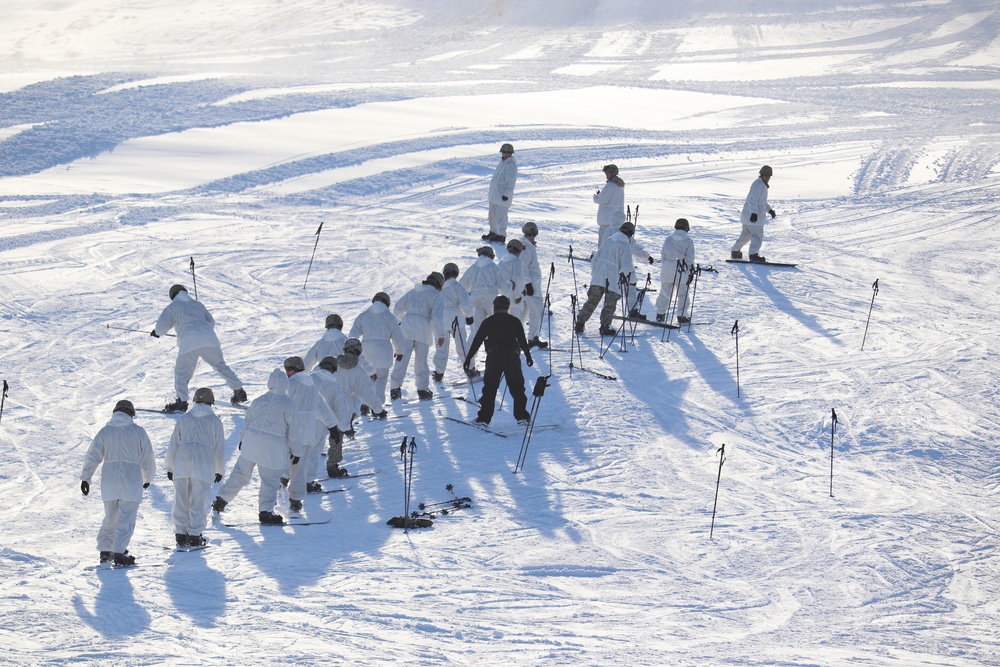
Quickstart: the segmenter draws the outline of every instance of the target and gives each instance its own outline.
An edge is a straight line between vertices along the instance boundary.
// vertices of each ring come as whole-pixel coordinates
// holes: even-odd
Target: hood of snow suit
[[[288,379],[284,370],[277,368],[273,370],[268,378],[267,385],[270,392],[278,394],[287,394],[288,384]]]

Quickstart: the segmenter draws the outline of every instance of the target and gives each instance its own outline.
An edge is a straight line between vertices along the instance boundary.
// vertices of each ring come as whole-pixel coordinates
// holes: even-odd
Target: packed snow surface
[[[1000,173],[1000,8],[984,0],[937,2],[482,0],[249,1],[6,0],[0,11],[0,375],[9,386],[0,415],[0,595],[2,664],[201,664],[1000,665],[996,494],[1000,491],[997,317]],[[505,438],[444,418],[473,419],[475,395],[453,357],[432,401],[408,403],[409,417],[357,422],[357,438],[345,443],[345,467],[379,474],[345,482],[346,492],[306,498],[305,515],[324,525],[259,527],[252,483],[205,529],[209,550],[173,555],[172,498],[162,459],[176,418],[140,411],[157,455],[157,478],[145,493],[131,548],[140,568],[97,572],[96,533],[103,515],[98,482],[88,498],[78,491],[84,452],[119,398],[153,409],[173,399],[173,339],[148,336],[172,283],[184,283],[214,314],[224,353],[253,398],[263,393],[268,372],[321,337],[325,315],[337,311],[349,325],[380,289],[396,298],[449,260],[467,269],[486,229],[486,193],[502,142],[513,142],[519,171],[509,234],[533,220],[551,313],[526,383],[551,373],[520,474],[513,473],[523,439],[505,399],[492,424]],[[608,162],[619,165],[640,244],[655,257],[678,216],[690,219],[698,264],[693,327],[668,332],[642,324],[625,340],[600,339],[595,316],[575,347],[571,296],[587,291],[590,253],[596,248],[595,192]],[[792,269],[726,263],[743,199],[763,163],[774,168],[763,254]],[[408,533],[385,525],[404,508],[403,440],[414,443],[411,507],[468,495],[473,504]],[[244,413],[220,402],[230,468],[236,460]],[[192,383],[229,397],[222,380],[202,363]],[[638,270],[659,289],[660,263]],[[404,383],[404,399],[416,398],[412,373]]]

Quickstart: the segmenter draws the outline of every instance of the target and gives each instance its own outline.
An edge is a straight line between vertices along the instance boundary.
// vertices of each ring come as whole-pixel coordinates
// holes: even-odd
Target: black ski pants
[[[495,411],[495,400],[501,379],[506,379],[508,389],[513,401],[513,414],[517,420],[528,419],[530,415],[526,408],[527,404],[520,353],[516,350],[487,353],[483,386],[478,415],[479,419],[489,423]]]

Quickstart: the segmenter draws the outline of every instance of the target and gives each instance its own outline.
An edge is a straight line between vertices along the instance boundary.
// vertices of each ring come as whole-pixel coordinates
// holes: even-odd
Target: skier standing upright
[[[765,165],[759,170],[759,177],[752,183],[742,209],[740,219],[742,226],[741,232],[731,249],[731,259],[742,259],[742,249],[749,241],[749,261],[754,262],[766,262],[766,258],[759,254],[763,239],[764,226],[767,221],[767,214],[772,218],[776,217],[776,213],[768,204],[769,181],[773,173],[772,167]]]
[[[183,285],[175,284],[168,290],[171,302],[161,313],[150,335],[158,338],[173,329],[177,335],[178,355],[174,369],[176,400],[164,407],[167,412],[186,412],[188,405],[189,383],[194,374],[199,359],[203,359],[219,373],[234,392],[231,401],[234,405],[247,401],[247,396],[242,383],[224,360],[220,342],[214,331],[215,320],[203,304],[191,298]]]
[[[285,358],[284,367],[289,380],[288,394],[295,406],[295,411],[290,430],[294,457],[292,461],[288,487],[290,511],[297,512],[302,510],[302,501],[307,493],[316,491],[320,488],[314,477],[323,445],[332,428],[338,426],[338,420],[316,387],[312,377],[306,373],[302,359],[296,356]]]
[[[404,340],[397,319],[389,309],[391,303],[389,295],[381,291],[375,294],[369,307],[356,317],[348,337],[358,339],[364,344],[365,356],[373,367],[376,377],[374,381],[378,405],[384,404],[386,397],[386,388],[393,363],[393,348],[403,348]],[[361,413],[364,414],[375,405],[361,402]]]
[[[450,349],[451,338],[454,338],[456,351],[460,362],[464,362],[465,354],[468,349],[468,339],[465,328],[472,323],[475,310],[470,295],[458,280],[460,272],[456,264],[450,262],[444,265],[442,273],[446,279],[440,292],[443,303],[442,320],[446,327],[443,343],[438,345],[433,356],[434,370],[433,376],[436,383],[443,381]]]
[[[597,190],[593,198],[594,203],[598,204],[597,221],[599,230],[598,249],[602,246],[607,237],[611,235],[626,220],[625,209],[624,181],[619,177],[619,168],[613,164],[608,164],[602,168],[607,181],[602,189]]]
[[[616,307],[623,291],[630,289],[635,273],[632,256],[646,258],[651,265],[655,260],[634,240],[635,226],[630,222],[625,222],[620,227],[619,231],[611,235],[597,252],[592,261],[592,270],[591,283],[588,289],[587,300],[581,308],[576,321],[576,333],[582,333],[586,323],[603,297],[604,304],[600,314],[600,333],[604,336],[617,334],[611,326]]]
[[[470,294],[474,308],[474,320],[469,333],[470,338],[474,337],[479,327],[493,312],[493,300],[501,293],[501,279],[499,269],[494,261],[495,253],[491,246],[483,246],[477,249],[477,260],[466,271],[462,276],[460,281],[462,285]],[[467,376],[471,378],[478,376],[479,372],[475,367],[475,359],[473,355],[466,371]]]
[[[134,532],[137,513],[144,489],[148,487],[155,475],[155,461],[150,440],[145,430],[134,422],[135,408],[129,400],[120,400],[115,405],[111,419],[95,436],[86,454],[81,474],[81,490],[84,496],[89,495],[91,478],[101,465],[101,494],[105,510],[105,516],[97,538],[100,562],[113,562],[119,566],[135,565],[135,559],[127,550]]]
[[[306,370],[310,371],[325,357],[331,356],[336,357],[341,353],[347,337],[342,331],[344,324],[343,320],[339,314],[333,313],[326,316],[325,325],[326,330],[322,337],[309,349],[303,358]]]
[[[657,322],[664,322],[667,310],[676,290],[677,301],[676,309],[679,324],[689,323],[691,318],[686,315],[688,296],[686,278],[694,265],[694,245],[688,234],[690,227],[689,222],[684,218],[679,218],[675,223],[675,231],[665,239],[661,252],[661,287],[655,303]]]
[[[517,177],[517,167],[512,144],[506,142],[500,147],[501,161],[497,166],[491,180],[489,191],[489,232],[482,236],[483,240],[502,243],[506,242],[506,233],[508,222],[508,212],[513,200],[513,193]]]
[[[512,306],[511,313],[516,315],[526,327],[526,335],[531,347],[547,348],[548,343],[539,339],[542,326],[542,317],[544,310],[544,296],[541,292],[542,288],[542,277],[537,252],[537,238],[539,231],[537,224],[529,221],[522,226],[523,236],[520,240],[524,248],[520,253],[519,258],[524,266],[527,277],[523,298],[519,307]]]
[[[433,392],[429,390],[430,372],[427,358],[432,344],[443,344],[445,326],[442,321],[444,303],[440,295],[444,282],[444,275],[433,271],[425,280],[405,294],[396,302],[394,313],[401,322],[400,326],[404,340],[404,347],[396,349],[395,362],[390,378],[390,400],[397,400],[401,398],[401,389],[407,370],[411,356],[414,357],[414,372],[418,398],[425,400],[433,398]]]

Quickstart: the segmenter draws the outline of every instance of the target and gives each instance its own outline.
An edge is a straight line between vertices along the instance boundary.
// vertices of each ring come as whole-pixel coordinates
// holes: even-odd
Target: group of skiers
[[[165,465],[176,490],[172,518],[178,547],[204,546],[203,530],[211,510],[222,512],[258,470],[258,518],[261,524],[283,524],[284,518],[275,513],[278,490],[287,485],[290,512],[301,511],[305,495],[323,488],[314,477],[325,444],[329,478],[349,476],[342,466],[344,438],[354,436],[353,420],[360,415],[386,419],[386,387],[391,401],[401,401],[403,384],[412,358],[418,399],[433,399],[430,381],[443,382],[451,345],[470,382],[477,380],[476,356],[482,346],[487,350],[477,424],[490,424],[497,390],[504,379],[512,396],[514,417],[523,424],[529,419],[520,355],[532,366],[531,347],[546,348],[540,337],[545,306],[537,249],[538,225],[525,222],[520,239],[505,240],[517,169],[512,144],[505,143],[490,187],[489,232],[482,239],[504,245],[506,252],[498,262],[492,244],[478,247],[476,261],[463,273],[450,261],[393,302],[387,293],[379,290],[345,335],[340,314],[327,315],[324,334],[302,357],[290,356],[268,376],[266,392],[248,404],[236,464],[212,501],[212,486],[222,482],[225,462],[224,435],[211,388],[195,390],[192,409],[188,410],[189,384],[199,359],[205,360],[232,388],[231,404],[239,406],[249,400],[241,381],[225,362],[211,313],[179,284],[169,288],[170,303],[163,311],[150,335],[158,337],[176,332],[178,353],[174,374],[176,398],[163,411],[180,414],[167,448]],[[111,420],[96,435],[87,453],[81,475],[81,492],[88,495],[92,476],[103,463],[101,492],[106,516],[97,538],[101,561],[125,567],[136,562],[128,550],[142,491],[154,480],[155,466],[150,439],[142,427],[134,423],[135,407],[123,399],[114,406]],[[596,194],[599,236],[587,298],[575,319],[575,331],[580,334],[602,299],[600,334],[613,336],[612,319],[621,296],[630,295],[631,315],[638,317],[633,256],[652,264],[656,261],[635,239],[635,226],[624,214],[624,184],[614,164],[603,167],[607,182]],[[662,247],[661,291],[656,301],[656,320],[663,322],[675,291],[678,295],[678,322],[689,322],[683,279],[695,260],[688,221],[680,217]],[[767,212],[766,190],[771,168],[760,169],[763,194],[755,182],[745,208],[744,230],[732,256],[749,240],[753,260],[763,238],[756,226]]]

